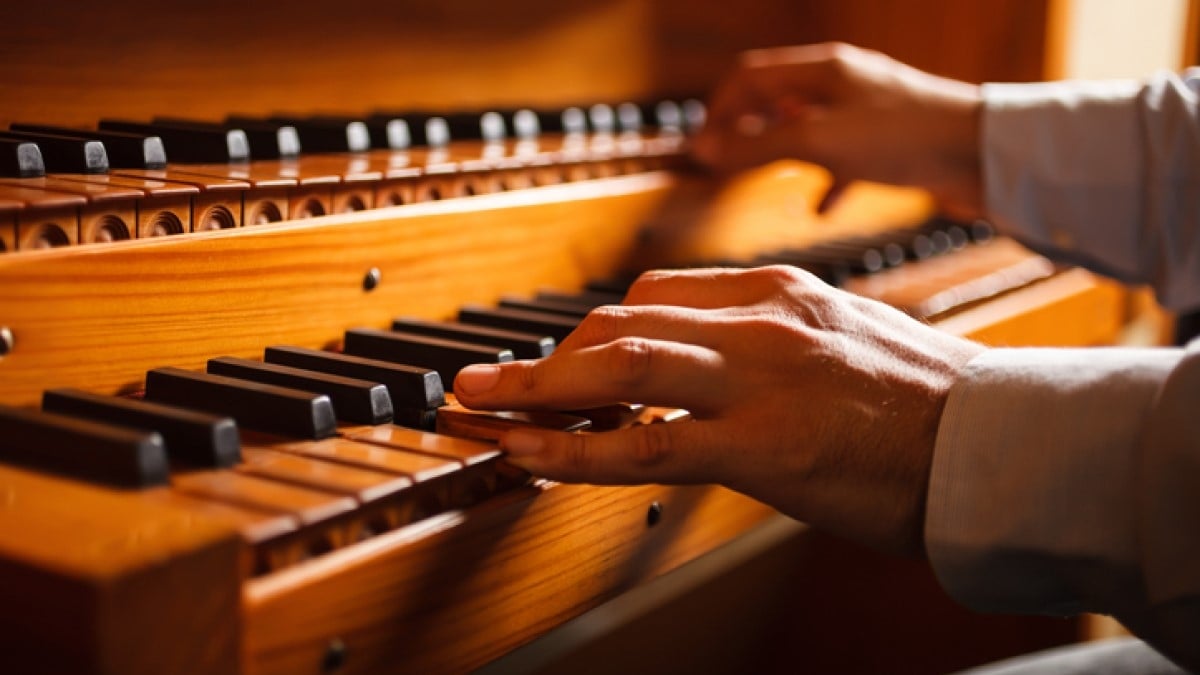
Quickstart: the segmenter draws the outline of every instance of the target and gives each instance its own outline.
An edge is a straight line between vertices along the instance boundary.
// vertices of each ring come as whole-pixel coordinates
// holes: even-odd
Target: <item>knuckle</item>
[[[604,305],[594,309],[585,317],[576,330],[588,344],[601,344],[609,342],[617,338],[621,333],[621,325],[629,315],[628,309],[618,305]]]
[[[670,271],[664,270],[652,270],[641,273],[630,287],[626,295],[625,302],[629,304],[641,304],[641,298],[652,294],[654,289],[674,276]]]
[[[647,339],[632,337],[622,337],[611,342],[609,349],[609,363],[610,371],[618,382],[630,384],[642,381],[649,373],[653,352],[653,347]]]
[[[516,382],[521,392],[531,392],[536,391],[543,378],[541,373],[546,366],[546,360],[540,360],[527,363],[521,363],[521,366],[514,369],[516,374]]]
[[[653,424],[642,427],[642,432],[636,435],[631,452],[633,462],[641,466],[652,466],[664,463],[671,457],[674,451],[674,432],[671,424]]]
[[[582,434],[571,434],[568,438],[562,456],[565,469],[566,469],[564,479],[569,479],[588,475],[591,471],[593,462],[587,436]]]
[[[809,284],[815,277],[810,273],[797,267],[789,265],[772,265],[764,267],[756,268],[754,273],[765,287],[767,293],[773,294],[801,285]]]

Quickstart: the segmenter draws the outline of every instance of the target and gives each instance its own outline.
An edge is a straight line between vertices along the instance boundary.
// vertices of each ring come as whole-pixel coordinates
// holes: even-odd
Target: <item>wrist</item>
[[[982,163],[981,146],[983,100],[980,86],[953,81],[946,89],[946,97],[943,103],[944,114],[941,120],[944,132],[939,155],[944,163],[941,169],[942,178],[934,192],[944,209],[952,215],[961,218],[976,218],[983,215]]]

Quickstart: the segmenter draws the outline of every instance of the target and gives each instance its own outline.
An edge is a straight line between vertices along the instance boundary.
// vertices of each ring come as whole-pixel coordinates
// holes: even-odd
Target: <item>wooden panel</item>
[[[128,491],[112,490],[0,466],[0,593],[5,609],[0,615],[0,642],[8,672],[137,673],[197,672],[220,674],[237,672],[239,653],[239,559],[243,550],[229,522],[182,508],[164,490]]]
[[[13,331],[18,347],[0,360],[0,402],[30,404],[49,386],[74,386],[107,392],[140,388],[145,370],[166,365],[198,369],[215,353],[256,358],[266,344],[282,343],[319,348],[338,343],[343,329],[354,326],[386,327],[396,315],[446,319],[465,303],[491,303],[504,293],[529,294],[542,287],[577,288],[587,279],[611,275],[625,265],[641,266],[737,255],[900,222],[918,222],[928,211],[928,199],[916,192],[863,186],[827,218],[815,219],[805,198],[821,182],[820,171],[801,165],[781,164],[724,186],[693,179],[678,182],[666,174],[654,173],[392,208],[266,226],[115,243],[97,249],[55,250],[36,256],[0,256],[0,320]],[[374,267],[381,272],[381,284],[367,292],[362,279]]]
[[[665,94],[703,94],[731,64],[734,55],[745,48],[833,39],[849,40],[887,51],[927,69],[966,79],[1035,79],[1041,77],[1046,0],[994,0],[966,3],[947,0],[761,0],[745,11],[732,12],[719,0],[576,0],[521,0],[501,5],[483,0],[457,1],[452,9],[437,3],[354,0],[332,8],[321,0],[251,3],[215,0],[200,4],[161,3],[150,0],[120,0],[101,4],[51,3],[5,3],[0,9],[0,84],[7,94],[0,108],[0,124],[18,120],[87,125],[102,117],[146,118],[167,113],[215,120],[231,113],[264,114],[281,111],[361,112],[371,110],[569,103],[635,98]]]
[[[16,251],[16,212],[22,207],[22,203],[14,200],[5,200],[0,196],[0,253]]]
[[[723,543],[772,513],[767,507],[720,488],[687,487],[602,488],[549,484],[508,494],[469,512],[440,516],[249,583],[246,593],[246,647],[250,673],[318,674],[330,643],[338,639],[345,647],[345,674],[466,672],[636,584],[659,575]],[[663,506],[663,519],[653,527],[647,525],[647,510],[655,500]]]
[[[1028,287],[1016,290],[990,302],[963,311],[935,323],[939,328],[995,346],[1089,346],[1113,344],[1126,321],[1125,308],[1126,290],[1116,283],[1102,279],[1082,269],[1074,269]]]

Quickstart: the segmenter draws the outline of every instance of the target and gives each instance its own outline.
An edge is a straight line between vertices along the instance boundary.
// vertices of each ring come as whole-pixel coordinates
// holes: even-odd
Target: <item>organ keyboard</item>
[[[172,122],[129,130],[158,131],[167,156],[195,135],[226,141],[226,150],[182,152],[205,163],[144,161],[143,167],[0,178],[0,327],[0,402],[12,408],[0,422],[0,553],[3,639],[16,672],[458,672],[494,659],[560,621],[720,545],[769,516],[768,509],[730,492],[710,487],[602,489],[541,483],[505,465],[493,439],[513,423],[601,429],[636,423],[685,423],[686,413],[632,407],[558,414],[476,414],[447,402],[444,390],[464,362],[544,356],[592,306],[619,300],[622,284],[584,284],[654,263],[736,256],[735,264],[792,263],[931,319],[985,312],[988,297],[1037,296],[1069,276],[1009,242],[938,222],[921,228],[860,233],[819,244],[778,233],[799,231],[787,210],[765,214],[785,193],[812,192],[812,173],[784,165],[764,174],[734,210],[777,239],[751,241],[758,258],[706,237],[705,225],[683,233],[670,222],[680,195],[699,187],[734,197],[748,188],[662,170],[678,163],[682,139],[676,130],[452,142],[442,148],[408,146],[229,163],[244,149],[225,126]],[[1118,319],[1112,290],[1079,276],[1050,301],[1022,301],[1020,311],[1100,313],[1078,342],[1102,341]],[[880,189],[872,198],[909,221],[925,215],[921,199]],[[283,128],[245,121],[249,147]],[[115,439],[95,419],[156,432]],[[316,128],[348,127],[325,119]]]

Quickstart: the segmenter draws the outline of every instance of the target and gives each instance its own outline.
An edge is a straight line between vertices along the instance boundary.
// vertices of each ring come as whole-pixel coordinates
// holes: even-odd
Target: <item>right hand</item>
[[[978,86],[926,74],[879,53],[837,43],[814,45],[750,51],[743,54],[736,70],[715,91],[709,103],[707,124],[694,141],[694,154],[700,162],[720,171],[738,170],[785,158],[810,161],[828,168],[834,176],[834,191],[855,179],[926,188],[949,214],[961,217],[978,217],[982,212],[979,144],[982,101]]]
[[[918,554],[922,551],[923,513],[935,439],[943,405],[962,367],[983,350],[981,346],[937,330],[883,304],[836,289],[795,268],[780,266],[745,270],[712,269],[645,273],[633,286],[622,305],[596,308],[548,358],[469,366],[458,374],[454,387],[459,403],[478,409],[572,409],[626,401],[689,409],[695,420],[678,424],[653,424],[597,433],[572,433],[531,428],[509,431],[500,441],[509,462],[537,475],[561,481],[601,484],[666,483],[718,483],[744,493],[812,525],[882,550]]]

